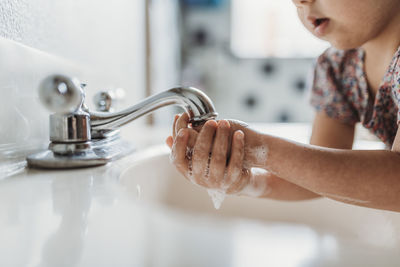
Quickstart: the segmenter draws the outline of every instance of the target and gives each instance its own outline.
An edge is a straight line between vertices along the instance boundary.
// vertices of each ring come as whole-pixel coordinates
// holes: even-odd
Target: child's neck
[[[398,48],[400,44],[400,16],[398,16],[392,20],[392,21],[386,28],[386,29],[374,38],[369,41],[362,46],[365,52],[365,71],[367,78],[369,86],[374,96],[378,90],[381,84],[383,77],[386,72],[395,52]]]

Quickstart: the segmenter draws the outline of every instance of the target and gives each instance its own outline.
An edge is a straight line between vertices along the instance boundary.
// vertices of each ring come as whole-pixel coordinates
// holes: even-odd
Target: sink
[[[30,266],[34,267],[55,266],[81,267],[96,266],[141,266],[145,267],[214,266],[220,267],[259,266],[298,267],[315,266],[397,266],[400,261],[400,215],[396,213],[353,206],[327,199],[298,202],[286,202],[230,196],[225,199],[220,209],[216,210],[206,190],[192,184],[179,174],[169,162],[169,149],[164,145],[148,145],[144,146],[129,156],[100,167],[58,171],[26,169],[0,180],[0,266]],[[265,125],[258,128],[273,134],[305,143],[308,139],[309,127],[298,125]],[[126,132],[126,136],[136,140],[143,136],[152,140],[165,137],[167,133],[153,130]],[[370,148],[372,144],[358,144]]]
[[[203,261],[204,265],[190,265],[193,266],[338,266],[379,266],[383,263],[387,266],[397,266],[400,259],[399,251],[400,247],[400,216],[396,213],[354,206],[323,198],[298,202],[288,202],[232,196],[227,196],[219,210],[215,209],[209,196],[205,189],[192,184],[181,175],[169,162],[169,150],[161,147],[159,154],[137,162],[121,173],[121,184],[133,195],[138,196],[139,200],[169,211],[165,218],[174,230],[167,235],[172,235],[170,242],[185,243],[182,247],[169,244],[185,254],[199,249],[215,261]],[[224,253],[223,259],[230,259],[220,264],[216,264],[221,257],[214,253]],[[199,260],[204,258],[195,253],[191,257]],[[190,259],[179,261],[189,265]]]

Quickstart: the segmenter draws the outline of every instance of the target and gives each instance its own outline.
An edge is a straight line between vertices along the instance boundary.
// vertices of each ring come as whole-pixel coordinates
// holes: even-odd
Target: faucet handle
[[[85,94],[80,83],[77,79],[62,75],[56,74],[58,75],[52,75],[43,80],[40,85],[39,90],[39,97],[43,105],[52,112],[65,114],[74,112],[78,110],[82,107],[84,100]]]
[[[82,109],[85,96],[83,89],[84,85],[80,83],[77,79],[62,75],[51,75],[42,81],[39,88],[39,97],[44,106],[54,113],[50,115],[50,123],[49,127],[50,133],[50,141],[60,143],[86,142],[91,140],[90,125],[90,118],[89,113]]]
[[[97,111],[106,112],[113,112],[115,107],[115,104],[122,101],[125,97],[125,90],[121,88],[117,88],[115,89],[106,91],[102,91],[95,94],[93,98],[93,101],[95,105]]]

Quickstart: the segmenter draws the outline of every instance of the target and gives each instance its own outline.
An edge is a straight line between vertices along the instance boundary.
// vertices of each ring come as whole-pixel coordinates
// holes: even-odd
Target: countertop
[[[169,130],[165,129],[143,128],[139,131],[123,133],[123,137],[140,143],[136,152],[119,160],[100,167],[57,171],[26,169],[19,159],[14,162],[15,170],[0,180],[0,266],[176,266],[359,266],[395,266],[400,260],[399,246],[396,239],[389,247],[373,247],[356,242],[350,238],[337,238],[328,232],[317,229],[305,224],[260,221],[246,218],[235,219],[188,212],[159,203],[146,201],[139,186],[136,191],[128,190],[126,184],[120,181],[123,174],[133,166],[140,165],[142,161],[150,161],[150,167],[152,158],[167,155],[169,150],[166,146],[161,144]],[[257,129],[306,143],[310,133],[310,126],[305,124],[289,125],[260,125],[252,125]],[[366,140],[359,140],[357,146],[381,148],[382,144]]]

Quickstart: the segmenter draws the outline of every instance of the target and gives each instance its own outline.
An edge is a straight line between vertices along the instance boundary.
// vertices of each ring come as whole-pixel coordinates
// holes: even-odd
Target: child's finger
[[[242,182],[240,178],[243,176],[242,174],[244,155],[244,134],[240,129],[234,133],[233,138],[230,158],[227,170],[227,174],[226,179],[224,182],[226,185],[230,185],[228,191],[233,189],[239,186]]]
[[[227,156],[229,140],[230,131],[230,127],[229,123],[225,120],[218,121],[218,126],[214,140],[212,151],[212,156],[210,164],[210,182],[215,183],[216,187],[220,187],[223,180],[227,162]]]
[[[193,154],[193,172],[197,183],[201,185],[201,179],[208,179],[209,175],[209,157],[212,147],[214,136],[216,130],[217,124],[214,120],[209,120],[204,126],[199,134],[198,134],[196,143],[194,147]]]
[[[176,133],[176,123],[178,119],[180,116],[181,115],[176,114],[174,118],[173,126],[172,135],[173,139],[175,139]]]
[[[186,177],[188,174],[188,160],[186,157],[187,145],[189,134],[187,129],[181,129],[178,134],[174,140],[172,147],[171,156],[171,161],[182,174]]]
[[[198,132],[190,128],[188,128],[189,132],[190,136],[189,134],[188,147],[190,148],[194,148],[196,141],[197,140]]]
[[[177,120],[176,122],[175,131],[177,134],[181,129],[185,128],[188,128],[189,121],[189,117],[188,113],[184,112]]]
[[[202,121],[204,122],[200,122],[193,126],[192,124],[192,128],[198,132],[200,132],[202,128],[207,121]]]
[[[169,148],[172,148],[173,142],[173,137],[172,136],[168,136],[166,139],[166,141],[165,141]]]

